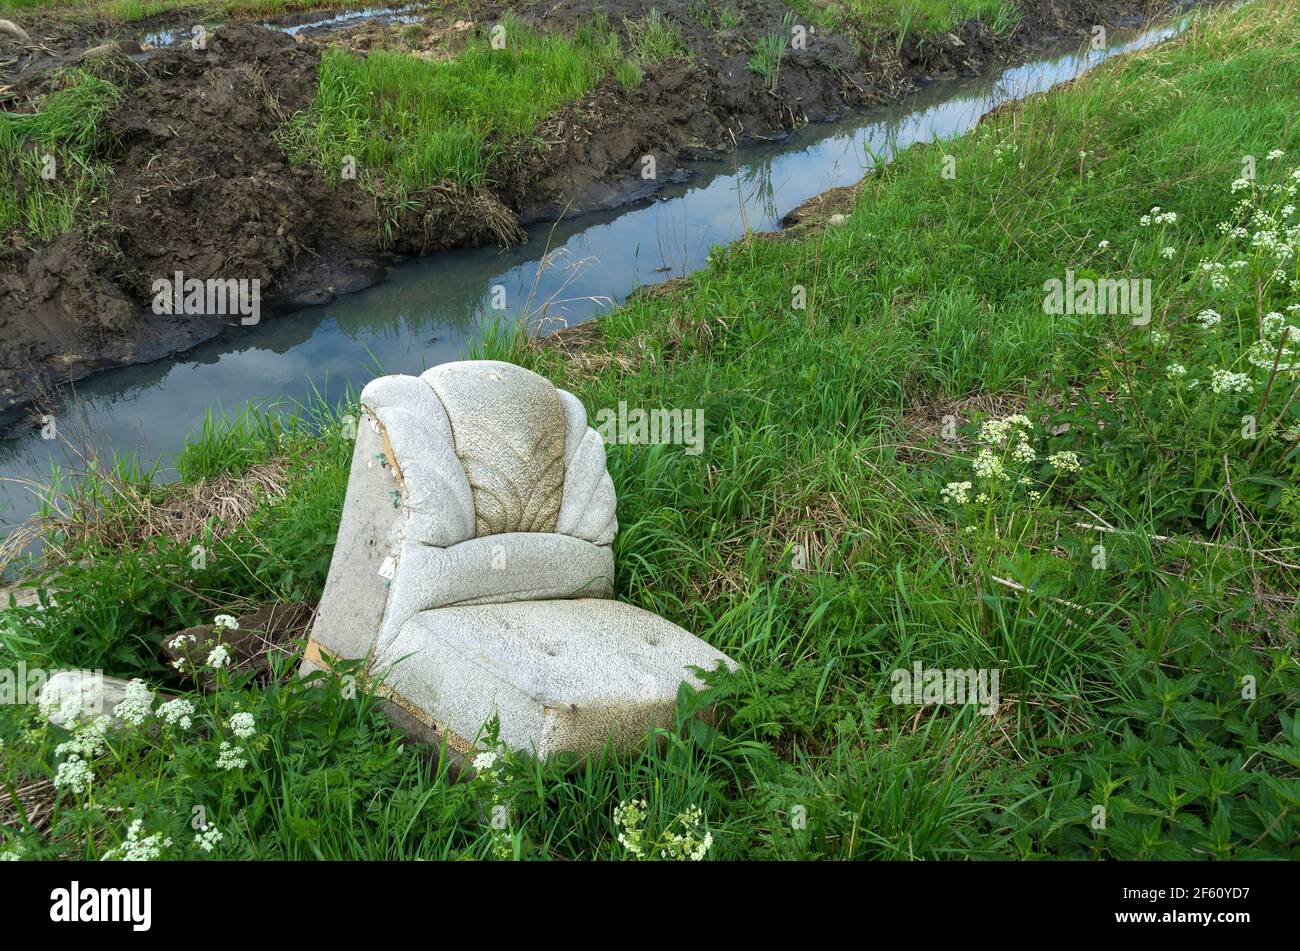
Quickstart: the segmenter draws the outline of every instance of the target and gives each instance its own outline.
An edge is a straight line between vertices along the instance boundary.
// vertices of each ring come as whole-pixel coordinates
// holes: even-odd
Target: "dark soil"
[[[14,16],[33,38],[27,45],[0,34],[0,109],[30,111],[70,63],[110,72],[128,91],[110,124],[108,160],[114,169],[106,200],[95,204],[83,228],[43,245],[10,238],[0,249],[0,411],[26,405],[43,387],[78,379],[98,369],[159,359],[213,337],[239,318],[153,315],[151,282],[181,270],[187,277],[260,279],[263,316],[371,286],[396,256],[513,240],[521,223],[606,208],[646,197],[676,172],[678,158],[717,154],[747,140],[785,136],[807,122],[832,120],[849,110],[885,101],[931,79],[975,74],[1101,24],[1116,24],[1162,8],[1147,0],[1022,0],[1023,21],[1006,37],[973,20],[948,34],[896,43],[886,36],[868,50],[845,37],[814,32],[807,50],[787,53],[774,93],[747,66],[753,38],[777,29],[787,8],[778,0],[736,0],[743,24],[720,31],[697,21],[686,0],[607,0],[597,3],[617,29],[654,6],[681,25],[690,56],[647,68],[642,85],[629,93],[610,77],[589,95],[548,119],[531,144],[509,145],[490,175],[491,187],[472,194],[448,187],[427,190],[417,207],[394,217],[358,188],[328,182],[314,169],[292,165],[275,136],[283,120],[312,102],[321,49],[328,44],[365,52],[385,46],[434,57],[453,55],[473,31],[490,29],[507,4],[477,4],[474,14],[432,13],[422,25],[369,22],[292,36],[258,26],[230,23],[211,33],[206,48],[141,49],[138,41],[158,24],[68,23]],[[591,17],[593,0],[525,0],[508,4],[527,23],[564,30]],[[640,179],[643,155],[656,156],[657,180]],[[189,24],[173,13],[168,24]]]

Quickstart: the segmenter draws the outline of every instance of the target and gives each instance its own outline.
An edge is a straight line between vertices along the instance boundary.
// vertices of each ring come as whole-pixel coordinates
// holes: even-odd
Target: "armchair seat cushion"
[[[609,740],[614,749],[636,748],[654,727],[672,725],[677,691],[682,681],[701,686],[691,667],[713,670],[719,662],[736,667],[725,655],[673,623],[635,606],[598,597],[501,603],[439,608],[416,613],[394,634],[380,637],[371,667],[398,703],[446,735],[451,746],[468,753],[482,724],[496,714],[500,717],[501,739],[511,748],[535,750],[537,755],[598,750]]]

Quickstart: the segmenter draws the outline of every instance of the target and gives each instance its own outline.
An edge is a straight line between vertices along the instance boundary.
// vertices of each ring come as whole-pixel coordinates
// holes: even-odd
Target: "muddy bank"
[[[22,21],[33,41],[23,45],[0,36],[0,107],[27,112],[57,80],[59,67],[78,62],[121,83],[127,94],[109,123],[105,158],[114,169],[105,198],[95,203],[83,227],[46,244],[10,240],[0,251],[0,408],[22,406],[48,385],[77,379],[97,369],[158,359],[215,336],[238,318],[155,315],[149,308],[152,281],[181,271],[185,277],[259,280],[262,316],[370,286],[396,256],[513,240],[521,222],[577,213],[645,197],[676,172],[677,157],[715,154],[747,139],[781,136],[802,125],[895,97],[930,79],[976,73],[1102,23],[1117,23],[1149,10],[1146,3],[1028,2],[1020,26],[1005,37],[974,21],[939,37],[864,48],[845,37],[815,33],[807,50],[787,53],[774,92],[747,68],[753,38],[778,27],[786,8],[774,0],[736,3],[742,22],[729,30],[699,22],[683,2],[654,4],[680,24],[690,57],[648,67],[641,86],[630,92],[609,78],[585,98],[548,119],[531,143],[507,147],[489,174],[490,187],[473,193],[447,187],[429,189],[415,206],[393,215],[360,190],[325,181],[315,169],[291,164],[275,134],[286,118],[311,103],[322,48],[339,45],[364,55],[373,48],[395,48],[434,58],[454,55],[474,31],[489,29],[505,7],[481,6],[473,19],[429,12],[421,23],[366,22],[289,34],[246,24],[229,24],[212,33],[204,50],[140,48],[138,40],[160,24],[70,26],[37,20]],[[550,30],[567,29],[591,17],[590,0],[509,6],[526,21]],[[617,30],[652,4],[621,0],[602,6]],[[640,179],[641,158],[649,153],[658,161],[658,180]]]

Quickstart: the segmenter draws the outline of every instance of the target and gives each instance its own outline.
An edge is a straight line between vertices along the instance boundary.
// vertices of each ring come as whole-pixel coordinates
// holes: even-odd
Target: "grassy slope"
[[[41,110],[31,114],[0,112],[0,182],[13,183],[15,187],[0,189],[0,236],[16,231],[45,241],[73,228],[81,209],[102,190],[105,177],[111,173],[100,157],[103,121],[113,111],[122,94],[118,85],[76,68],[67,74],[65,84],[47,96]]]
[[[76,20],[102,17],[132,22],[180,11],[194,12],[202,16],[271,16],[303,10],[320,9],[366,9],[366,2],[336,3],[331,0],[0,0],[0,12],[15,13],[38,13]]]
[[[487,37],[475,37],[454,60],[436,62],[382,49],[362,58],[343,50],[327,50],[321,63],[319,97],[311,110],[296,119],[291,135],[307,155],[335,175],[348,154],[355,157],[359,174],[373,173],[387,181],[374,184],[403,194],[448,181],[464,187],[481,185],[497,151],[529,135],[546,116],[593,89],[604,73],[623,62],[618,38],[603,20],[572,39],[535,33],[510,16],[501,21],[503,48],[495,50]]]
[[[134,21],[175,11],[196,11],[209,16],[269,16],[309,9],[364,9],[375,4],[330,0],[0,0],[0,12],[31,12],[78,17],[106,16],[127,21]],[[991,23],[999,16],[1005,16],[1006,0],[875,0],[869,3],[858,0],[846,0],[842,3],[825,3],[818,0],[800,0],[808,9],[801,11],[813,16],[815,22],[849,21],[853,20],[878,28],[927,31],[948,29],[968,18],[982,18]]]
[[[926,34],[947,31],[970,19],[979,19],[1000,33],[1010,28],[1020,19],[1015,3],[1010,0],[791,0],[790,6],[816,24],[847,31],[861,39],[869,39],[881,30],[904,36],[917,33]]]
[[[636,302],[602,321],[607,346],[622,358],[595,375],[495,342],[486,354],[527,360],[577,392],[588,406],[703,407],[709,443],[700,457],[676,447],[612,446],[608,459],[620,497],[619,597],[663,613],[740,659],[744,672],[717,685],[718,729],[688,725],[663,750],[574,772],[510,763],[498,789],[446,785],[336,689],[221,695],[255,712],[263,734],[239,778],[213,770],[214,738],[174,760],[149,747],[126,769],[106,765],[93,809],[64,808],[52,842],[25,835],[28,854],[83,853],[83,827],[103,825],[103,802],[141,803],[149,828],[185,830],[196,797],[228,832],[220,854],[299,857],[493,854],[619,856],[609,819],[620,799],[647,798],[652,832],[693,804],[705,811],[719,857],[951,858],[976,856],[1167,857],[1295,856],[1300,798],[1294,577],[1282,566],[1300,540],[1295,474],[1293,376],[1246,362],[1264,316],[1297,300],[1294,256],[1282,274],[1215,226],[1232,215],[1242,154],[1257,156],[1261,184],[1284,180],[1300,151],[1293,119],[1300,71],[1295,8],[1261,1],[1197,24],[1181,41],[1104,67],[1072,87],[1002,114],[966,139],[912,150],[866,183],[847,223],[807,238],[748,241],[723,252],[673,298]],[[196,476],[271,453],[291,456],[291,493],[215,548],[210,566],[196,574],[184,546],[105,557],[68,570],[40,639],[46,659],[155,677],[158,637],[224,609],[235,596],[310,596],[322,586],[346,473],[346,439],[259,431],[255,437],[197,445],[183,468]],[[1109,317],[1045,315],[1042,283],[1066,271],[1151,278],[1157,307],[1148,328]],[[931,668],[1000,668],[1003,704],[992,718],[968,708],[893,705],[890,672],[918,661]],[[1036,454],[1077,451],[1082,472],[997,456],[1031,484],[984,482],[970,472],[980,407],[1032,417]],[[7,764],[9,782],[51,769],[52,736],[38,732]],[[514,837],[505,843],[480,821],[483,800],[509,802]],[[918,439],[912,422],[952,412],[958,439]],[[948,482],[973,481],[991,500],[952,505],[940,493]],[[1249,394],[1212,392],[1215,369],[1253,376]],[[1241,259],[1226,289],[1214,291],[1199,263]],[[1179,213],[1175,223],[1140,225],[1153,205]],[[1241,439],[1245,415],[1255,416],[1265,444]],[[4,636],[10,652],[35,653],[15,627]],[[1208,331],[1193,317],[1211,306],[1222,319]],[[790,307],[794,284],[807,288],[807,308]],[[956,157],[956,179],[940,176],[945,152]],[[0,710],[10,737],[21,710]],[[804,570],[791,564],[796,542],[807,552]],[[1288,198],[1247,188],[1264,205]],[[1117,533],[1078,529],[1105,520]]]

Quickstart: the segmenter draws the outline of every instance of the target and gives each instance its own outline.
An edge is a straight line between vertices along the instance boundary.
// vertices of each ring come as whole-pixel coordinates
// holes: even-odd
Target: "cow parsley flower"
[[[229,725],[235,736],[242,739],[248,739],[255,735],[256,730],[254,717],[248,712],[238,712],[230,718]]]
[[[1196,319],[1204,329],[1211,329],[1222,321],[1222,316],[1212,309],[1205,309],[1196,315]]]
[[[238,630],[238,622],[234,617],[228,614],[220,614],[215,616],[213,623],[216,628],[227,628],[233,630]]]
[[[247,766],[247,760],[238,754],[242,751],[226,741],[221,741],[218,759],[216,765],[218,769],[230,771],[241,769]]]
[[[142,679],[135,678],[126,686],[122,700],[118,703],[114,710],[114,715],[124,723],[130,726],[140,726],[152,711],[153,694]]]
[[[701,861],[710,849],[713,841],[711,833],[700,834],[703,821],[703,813],[697,806],[693,806],[674,818],[674,825],[679,825],[682,829],[681,834],[669,831],[660,850],[660,857],[682,861]]]
[[[78,727],[70,739],[57,745],[55,755],[61,757],[72,754],[90,761],[101,754],[106,750],[105,736],[111,723],[111,718],[105,715],[100,715]]]
[[[156,712],[158,718],[168,725],[178,726],[183,730],[188,730],[192,725],[192,717],[195,711],[194,705],[191,701],[181,698],[176,698],[162,704]]]
[[[1233,372],[1226,369],[1215,369],[1210,384],[1212,392],[1217,394],[1230,393],[1244,393],[1253,388],[1253,384],[1248,375],[1244,373]]]
[[[1014,432],[1022,428],[1027,429],[1032,428],[1032,422],[1022,414],[1016,414],[1000,419],[987,419],[981,425],[978,436],[979,440],[989,445],[998,446],[1003,446]]]
[[[643,825],[648,809],[647,801],[642,800],[621,801],[613,815],[613,822],[617,833],[617,840],[629,853],[638,858],[644,857],[644,832]]]
[[[94,776],[91,766],[78,755],[74,754],[59,764],[56,770],[53,782],[56,789],[67,789],[76,794],[83,794],[93,782]]]
[[[1285,316],[1279,312],[1270,312],[1263,317],[1261,324],[1261,328],[1264,337],[1271,339],[1280,335],[1282,329],[1285,324]]]
[[[1166,375],[1172,378],[1177,378],[1186,375],[1187,369],[1184,365],[1177,363],[1171,363],[1166,368]]]
[[[216,845],[223,840],[224,836],[222,832],[214,825],[210,825],[194,836],[194,844],[201,850],[208,853],[212,852]]]
[[[1049,455],[1047,462],[1059,472],[1078,473],[1082,467],[1078,455],[1073,451],[1063,450]]]
[[[980,450],[972,464],[973,471],[977,477],[990,480],[1004,480],[1008,478],[1002,460],[994,456],[991,450],[986,447]]]
[[[229,665],[230,659],[230,655],[227,647],[223,644],[217,644],[211,651],[206,660],[206,665],[214,669],[220,669]]]
[[[119,846],[110,849],[103,855],[103,860],[140,861],[154,861],[161,857],[163,850],[172,846],[171,837],[164,837],[162,833],[156,833],[146,836],[141,836],[143,819],[135,819],[128,829],[126,840]]]
[[[970,497],[969,494],[972,484],[969,480],[961,482],[949,482],[941,491],[941,497],[945,500],[959,505],[967,503]]]
[[[1022,432],[1020,435],[1020,441],[1014,448],[1011,453],[1013,458],[1018,461],[1027,463],[1032,462],[1036,459],[1036,454],[1026,435]]]

